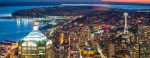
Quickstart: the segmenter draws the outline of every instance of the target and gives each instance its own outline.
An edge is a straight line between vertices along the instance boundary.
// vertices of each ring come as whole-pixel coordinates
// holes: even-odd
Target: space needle
[[[127,20],[128,14],[129,13],[127,13],[122,14],[124,15],[125,21],[124,30],[124,34],[128,34]]]

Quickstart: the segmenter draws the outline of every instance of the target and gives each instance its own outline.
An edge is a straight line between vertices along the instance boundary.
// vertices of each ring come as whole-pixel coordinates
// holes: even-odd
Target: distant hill
[[[83,15],[92,14],[96,11],[106,11],[110,10],[110,9],[106,7],[96,6],[56,6],[54,7],[47,7],[39,8],[27,9],[19,10],[15,12],[12,13],[12,17],[38,17],[53,16],[76,16]]]

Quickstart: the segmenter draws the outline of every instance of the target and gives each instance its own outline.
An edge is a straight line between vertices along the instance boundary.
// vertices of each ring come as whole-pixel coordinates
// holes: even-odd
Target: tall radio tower
[[[125,21],[124,30],[124,34],[128,34],[127,20],[128,14],[129,13],[124,13]]]

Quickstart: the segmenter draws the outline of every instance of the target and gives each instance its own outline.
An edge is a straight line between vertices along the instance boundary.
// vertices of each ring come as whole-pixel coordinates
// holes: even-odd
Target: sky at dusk
[[[150,3],[150,0],[0,0],[0,3],[15,2],[128,2],[141,3]]]
[[[142,3],[150,3],[150,0],[103,0],[101,1],[112,2],[129,2]]]

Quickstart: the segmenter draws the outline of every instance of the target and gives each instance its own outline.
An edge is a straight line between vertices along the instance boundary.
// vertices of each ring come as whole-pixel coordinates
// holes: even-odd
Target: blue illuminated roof
[[[92,47],[88,46],[83,49],[85,50],[94,50]]]
[[[23,40],[27,41],[32,40],[38,41],[42,40],[46,40],[46,36],[44,36],[41,32],[37,30],[34,30],[27,35],[27,36],[22,39]]]

